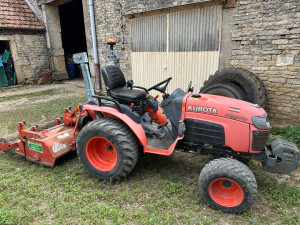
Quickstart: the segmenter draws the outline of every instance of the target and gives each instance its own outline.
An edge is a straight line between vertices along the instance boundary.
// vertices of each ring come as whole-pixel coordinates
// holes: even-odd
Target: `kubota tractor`
[[[265,110],[256,104],[226,97],[206,94],[194,94],[190,83],[186,92],[177,88],[171,94],[165,93],[171,77],[147,89],[143,87],[134,86],[132,81],[126,82],[123,74],[117,66],[104,66],[102,72],[109,97],[95,96],[88,73],[86,53],[73,54],[74,61],[81,64],[89,104],[84,104],[73,110],[65,108],[63,119],[59,118],[55,121],[56,126],[41,131],[38,126],[34,126],[29,129],[24,128],[25,121],[18,123],[19,139],[13,142],[8,142],[0,137],[0,152],[12,149],[18,154],[25,157],[29,160],[52,167],[57,159],[71,151],[76,150],[81,162],[89,172],[100,179],[113,181],[126,177],[136,165],[140,152],[164,155],[171,155],[175,148],[181,151],[213,156],[215,158],[203,168],[200,174],[198,185],[203,198],[210,206],[228,213],[239,213],[249,209],[256,199],[257,191],[257,184],[253,174],[246,164],[251,158],[261,161],[264,170],[271,172],[287,174],[296,169],[299,159],[299,151],[294,144],[281,140],[276,140],[270,145],[266,145],[268,139],[270,125]],[[161,92],[163,97],[160,108],[157,98],[148,94],[152,89]]]
[[[206,94],[193,94],[190,82],[186,92],[178,88],[170,94],[166,94],[166,88],[172,78],[167,79],[147,89],[143,87],[134,86],[132,81],[125,82],[124,75],[117,66],[106,66],[102,68],[102,73],[107,89],[108,98],[97,96],[92,96],[99,99],[99,105],[87,104],[81,106],[81,111],[97,112],[98,119],[94,120],[90,117],[86,121],[77,138],[76,145],[79,158],[89,172],[100,179],[109,180],[117,180],[127,176],[135,167],[140,152],[164,155],[170,155],[175,148],[187,152],[192,152],[204,155],[212,155],[215,159],[206,165],[200,173],[198,185],[203,198],[212,207],[228,213],[239,213],[250,208],[256,199],[257,191],[256,179],[250,169],[245,165],[251,158],[262,161],[263,170],[279,173],[289,173],[297,167],[299,158],[299,151],[294,144],[281,140],[274,141],[271,145],[266,145],[269,135],[270,124],[265,111],[258,105],[243,101],[225,97]],[[152,97],[149,93],[152,89],[162,93],[163,99],[160,107],[156,97]]]

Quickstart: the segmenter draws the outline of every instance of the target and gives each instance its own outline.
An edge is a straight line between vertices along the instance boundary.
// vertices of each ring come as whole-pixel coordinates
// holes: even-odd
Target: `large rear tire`
[[[215,74],[210,76],[208,80],[204,82],[204,86],[200,89],[200,93],[205,88],[210,85],[221,82],[230,82],[234,83],[244,90],[248,99],[248,101],[253,103],[258,104],[263,108],[266,109],[268,101],[266,88],[265,87],[263,83],[259,77],[253,73],[247,70],[241,68],[237,68],[232,67],[228,68],[225,68],[221,70],[217,70]]]
[[[109,180],[114,181],[126,177],[134,168],[138,160],[139,145],[136,137],[130,129],[122,122],[115,119],[101,118],[91,122],[82,129],[79,134],[77,140],[77,153],[80,160],[88,171],[93,175],[102,180]]]
[[[238,99],[248,101],[248,98],[245,93],[244,90],[237,85],[231,82],[220,82],[210,85],[209,85],[201,89],[201,93],[208,94],[223,96]]]
[[[205,166],[201,172],[199,178],[198,185],[203,198],[213,209],[221,210],[226,213],[240,213],[247,210],[254,204],[257,194],[257,184],[254,175],[248,167],[242,163],[234,159],[226,158],[220,158],[212,161]]]

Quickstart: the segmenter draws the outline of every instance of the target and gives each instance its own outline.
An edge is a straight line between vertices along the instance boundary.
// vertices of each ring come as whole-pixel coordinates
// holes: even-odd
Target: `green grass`
[[[230,215],[212,209],[202,200],[197,187],[198,178],[201,170],[211,157],[195,156],[177,152],[168,157],[156,155],[150,155],[141,156],[133,172],[125,179],[119,182],[113,183],[98,180],[90,175],[79,161],[75,152],[59,159],[56,163],[54,168],[48,168],[11,153],[0,153],[0,224],[296,224],[300,224],[300,168],[288,175],[271,174],[262,170],[260,162],[250,162],[249,166],[256,176],[258,187],[258,199],[250,210],[240,215]],[[28,126],[52,120],[62,115],[64,108],[68,106],[76,107],[77,105],[86,101],[86,96],[63,97],[46,102],[20,106],[16,109],[1,113],[0,122],[0,127],[5,127],[6,131],[1,131],[2,135],[15,132],[17,122],[26,119]],[[276,137],[291,138],[297,142],[297,132],[299,127],[289,127],[285,128],[273,128],[272,132]],[[27,96],[35,100],[55,92],[39,92],[38,97],[33,95]],[[5,99],[8,101],[15,98]]]
[[[286,127],[273,127],[271,130],[271,134],[275,135],[279,135],[283,138],[282,139],[295,143],[300,149],[300,126],[290,127],[292,126],[288,126]]]
[[[19,121],[26,120],[26,128],[37,124],[41,124],[50,121],[54,121],[58,117],[63,116],[63,112],[64,108],[70,106],[74,108],[83,103],[87,101],[85,96],[73,96],[75,97],[62,98],[40,103],[33,103],[24,107],[24,105],[20,105],[17,109],[8,110],[2,113],[0,119],[0,137],[17,131],[17,125]]]
[[[42,96],[52,96],[59,91],[56,89],[50,89],[48,90],[47,90],[31,93],[16,95],[8,96],[4,97],[0,97],[0,102],[15,100],[17,100],[21,98],[26,98],[30,100],[31,99],[35,99]]]
[[[133,172],[127,179],[113,184],[93,178],[83,167],[77,158],[76,154],[71,154],[59,160],[53,169],[30,162],[16,155],[2,153],[0,159],[0,224],[87,224],[91,223],[106,224],[220,224],[224,222],[238,224],[268,224],[272,223],[281,224],[299,224],[299,188],[293,187],[286,183],[279,183],[266,172],[263,172],[257,163],[250,163],[250,167],[254,172],[258,181],[259,191],[258,199],[252,209],[240,215],[230,215],[211,209],[203,202],[197,189],[197,181],[199,173],[206,162],[206,157],[186,156],[182,153],[176,153],[170,157],[148,155],[141,158]]]

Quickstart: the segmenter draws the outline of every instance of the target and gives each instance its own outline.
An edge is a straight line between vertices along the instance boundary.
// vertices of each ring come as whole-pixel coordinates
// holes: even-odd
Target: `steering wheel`
[[[192,85],[192,81],[190,81],[188,85],[187,94],[189,92],[193,92],[193,89],[195,89],[191,87]]]
[[[165,80],[160,82],[153,86],[148,89],[148,91],[153,90],[153,89],[165,94],[166,88],[168,85],[168,84],[172,78],[173,77],[170,77]],[[166,84],[162,87],[159,87],[163,84]]]

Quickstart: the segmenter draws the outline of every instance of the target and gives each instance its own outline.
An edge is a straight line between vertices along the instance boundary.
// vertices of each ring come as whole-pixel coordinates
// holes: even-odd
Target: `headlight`
[[[267,114],[265,114],[261,116],[252,116],[251,118],[254,125],[257,129],[261,129],[266,130],[270,129],[270,124],[269,120],[267,116]]]

